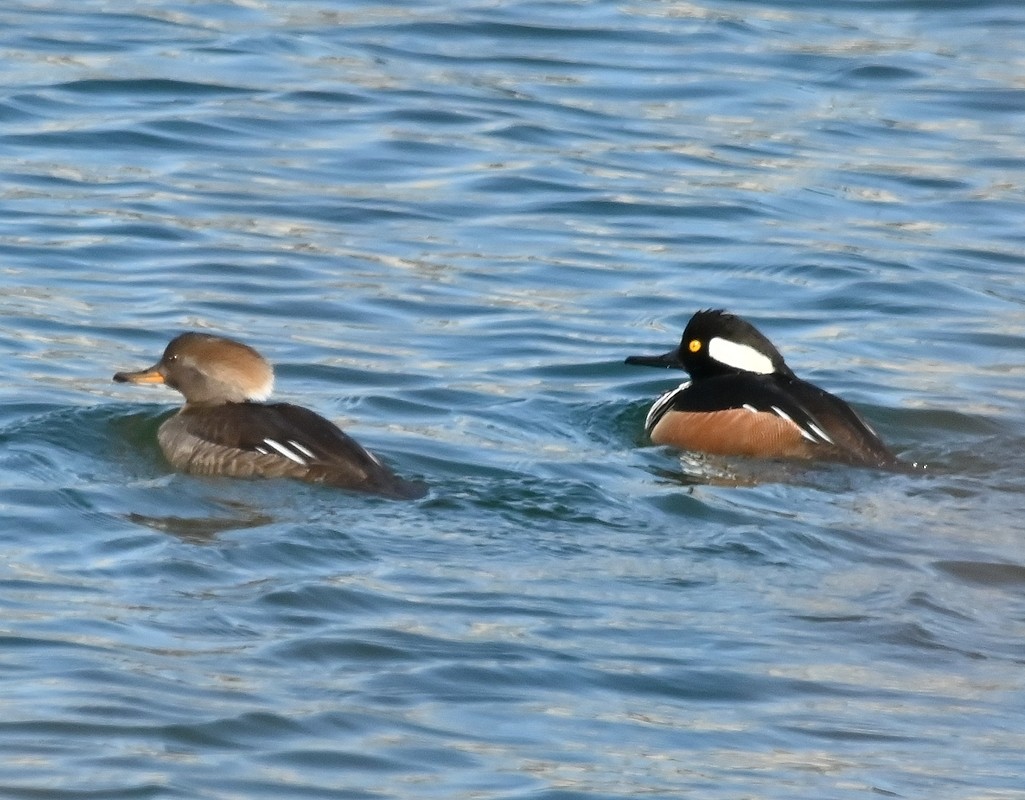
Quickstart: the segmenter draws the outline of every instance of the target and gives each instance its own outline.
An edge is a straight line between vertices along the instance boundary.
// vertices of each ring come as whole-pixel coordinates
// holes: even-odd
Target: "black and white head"
[[[776,374],[789,376],[793,374],[774,345],[752,325],[741,318],[721,310],[705,310],[695,313],[685,328],[679,347],[661,356],[631,356],[625,363],[648,366],[685,369],[695,381],[721,375],[744,373],[766,375]]]

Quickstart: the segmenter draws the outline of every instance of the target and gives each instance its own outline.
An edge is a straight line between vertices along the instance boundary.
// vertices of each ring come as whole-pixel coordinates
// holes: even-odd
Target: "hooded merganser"
[[[869,425],[843,400],[795,376],[773,344],[749,322],[720,310],[698,311],[687,324],[679,347],[661,356],[633,356],[626,359],[626,364],[685,369],[692,379],[658,398],[647,415],[645,427],[652,441],[687,450],[727,456],[740,455],[767,458],[815,458],[863,466],[895,468],[901,464]]]
[[[264,403],[273,388],[273,367],[254,348],[230,339],[188,331],[170,341],[158,363],[151,368],[133,372],[119,372],[112,377],[115,382],[168,385],[185,396],[185,405],[158,428],[158,440],[166,457],[175,468],[192,474],[266,478],[287,477],[401,499],[413,499],[425,495],[424,484],[403,480],[330,421],[308,409],[287,403]]]

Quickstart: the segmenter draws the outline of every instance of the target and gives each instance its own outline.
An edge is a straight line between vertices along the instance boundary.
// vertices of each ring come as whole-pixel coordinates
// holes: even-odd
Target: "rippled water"
[[[1016,2],[747,2],[291,3],[59,4],[42,0],[1,9],[0,269],[5,379],[0,388],[0,504],[4,519],[0,596],[0,795],[5,797],[264,798],[1023,797],[1025,634],[1023,355],[1024,348],[1025,10]],[[781,472],[743,486],[694,481],[674,452],[648,446],[641,431],[647,407],[675,376],[623,366],[624,355],[669,350],[694,309],[724,306],[753,320],[779,345],[797,372],[854,402],[902,456],[928,469],[902,476],[830,467]],[[148,365],[180,329],[207,329],[249,341],[278,365],[278,396],[324,412],[432,493],[417,503],[397,503],[289,482],[203,480],[171,473],[154,441],[157,426],[178,401],[172,392],[111,384],[114,370]]]

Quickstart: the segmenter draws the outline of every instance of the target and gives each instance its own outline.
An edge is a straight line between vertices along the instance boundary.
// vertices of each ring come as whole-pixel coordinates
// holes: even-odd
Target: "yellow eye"
[[[688,345],[688,349],[693,353],[697,353],[701,349],[702,345],[701,341],[697,339],[692,339]]]

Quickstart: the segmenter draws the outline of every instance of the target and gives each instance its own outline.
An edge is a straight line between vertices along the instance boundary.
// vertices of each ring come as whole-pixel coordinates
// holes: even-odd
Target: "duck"
[[[306,407],[282,402],[267,403],[274,385],[273,367],[256,349],[234,339],[190,330],[171,339],[157,364],[142,370],[117,372],[112,380],[119,383],[161,384],[181,392],[185,400],[180,410],[161,424],[156,435],[164,456],[176,470],[194,475],[245,478],[289,478],[397,499],[417,499],[427,492],[422,482],[403,479],[329,420]]]
[[[645,419],[645,431],[653,443],[693,452],[721,456],[740,456],[765,459],[814,459],[882,469],[896,469],[902,464],[869,423],[842,399],[796,376],[772,342],[749,322],[720,308],[697,311],[687,323],[678,347],[660,356],[628,356],[625,364],[686,370],[691,379],[660,396],[652,405]]]

